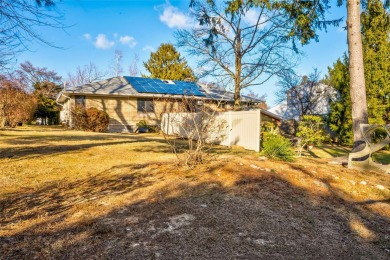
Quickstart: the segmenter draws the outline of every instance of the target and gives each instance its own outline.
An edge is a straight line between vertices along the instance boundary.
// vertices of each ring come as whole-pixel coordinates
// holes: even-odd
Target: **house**
[[[337,95],[336,91],[331,87],[322,83],[316,83],[308,82],[290,89],[287,93],[286,100],[275,106],[269,109],[268,111],[277,115],[285,120],[292,119],[299,121],[303,115],[318,115],[322,116],[326,115],[330,113],[330,103],[336,99]]]
[[[57,103],[61,105],[60,120],[66,124],[72,126],[72,110],[76,106],[93,107],[107,112],[110,118],[108,131],[113,132],[133,132],[137,129],[136,125],[140,120],[145,120],[148,125],[159,125],[159,119],[161,114],[167,112],[182,112],[181,107],[184,98],[192,104],[192,108],[188,106],[188,111],[206,105],[212,109],[222,109],[227,110],[232,109],[234,101],[232,93],[218,89],[208,87],[194,82],[166,80],[147,78],[123,76],[119,76],[71,88],[66,88],[57,96]],[[248,97],[249,96],[242,96],[242,100],[243,106],[249,109],[253,107],[265,106],[264,101]],[[264,112],[264,116],[271,120],[281,120],[278,116],[268,112]]]

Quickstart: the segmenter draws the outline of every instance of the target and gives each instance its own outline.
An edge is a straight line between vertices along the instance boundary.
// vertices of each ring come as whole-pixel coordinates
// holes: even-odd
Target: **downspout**
[[[59,99],[61,95],[68,99],[69,100],[70,100],[72,99],[68,96],[64,94],[63,93],[62,91],[56,100],[56,104],[58,104],[60,106],[64,107],[64,105],[59,103],[58,100]],[[69,117],[69,125],[71,125],[71,118],[70,114],[71,115],[69,110],[70,106],[68,106],[67,111],[68,109],[67,114]],[[64,87],[63,91],[66,91],[66,82],[64,82]]]

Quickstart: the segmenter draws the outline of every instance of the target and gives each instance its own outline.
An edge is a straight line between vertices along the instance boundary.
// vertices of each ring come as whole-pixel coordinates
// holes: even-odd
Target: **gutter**
[[[277,119],[281,121],[284,119],[284,118],[273,113],[267,110],[261,109],[260,108],[261,112],[262,113],[266,115],[275,119]]]

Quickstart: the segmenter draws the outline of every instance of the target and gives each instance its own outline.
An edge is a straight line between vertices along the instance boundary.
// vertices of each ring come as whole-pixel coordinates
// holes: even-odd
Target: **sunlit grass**
[[[311,156],[317,158],[331,158],[343,156],[348,156],[351,150],[351,147],[332,145],[325,145],[327,144],[316,147],[315,147],[309,152],[305,151],[305,155],[310,157]],[[385,150],[381,150],[373,154],[373,156],[374,160],[380,163],[385,164],[390,164],[390,151]]]

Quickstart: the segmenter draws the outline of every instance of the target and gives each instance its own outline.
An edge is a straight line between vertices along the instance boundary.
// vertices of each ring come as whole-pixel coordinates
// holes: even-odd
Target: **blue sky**
[[[74,72],[77,66],[82,66],[90,62],[95,63],[101,70],[108,70],[114,59],[114,52],[117,48],[122,51],[124,56],[122,64],[124,75],[128,75],[128,68],[135,54],[140,57],[139,68],[143,69],[142,62],[148,59],[151,51],[156,50],[161,43],[170,43],[175,44],[173,33],[176,29],[185,28],[191,23],[188,13],[189,1],[141,0],[124,1],[118,0],[107,1],[103,0],[97,1],[82,0],[78,1],[70,0],[63,0],[57,6],[57,10],[63,14],[63,23],[66,29],[40,28],[36,29],[44,38],[62,48],[54,48],[34,43],[30,46],[31,51],[23,53],[16,58],[18,63],[28,60],[36,66],[45,67],[56,71],[65,78],[68,72]],[[332,65],[347,50],[346,33],[342,28],[328,28],[328,33],[320,32],[319,42],[314,41],[301,49],[306,53],[296,71],[303,75],[310,73],[313,68],[318,68],[324,75],[327,71],[327,67]],[[254,92],[267,95],[267,102],[269,106],[276,105],[276,99],[274,94],[277,89],[274,78],[263,85],[252,88]],[[328,15],[329,18],[337,18],[344,17],[344,26],[346,14],[345,7],[334,7]],[[184,57],[186,57],[190,64],[195,65],[184,51],[179,49]]]

